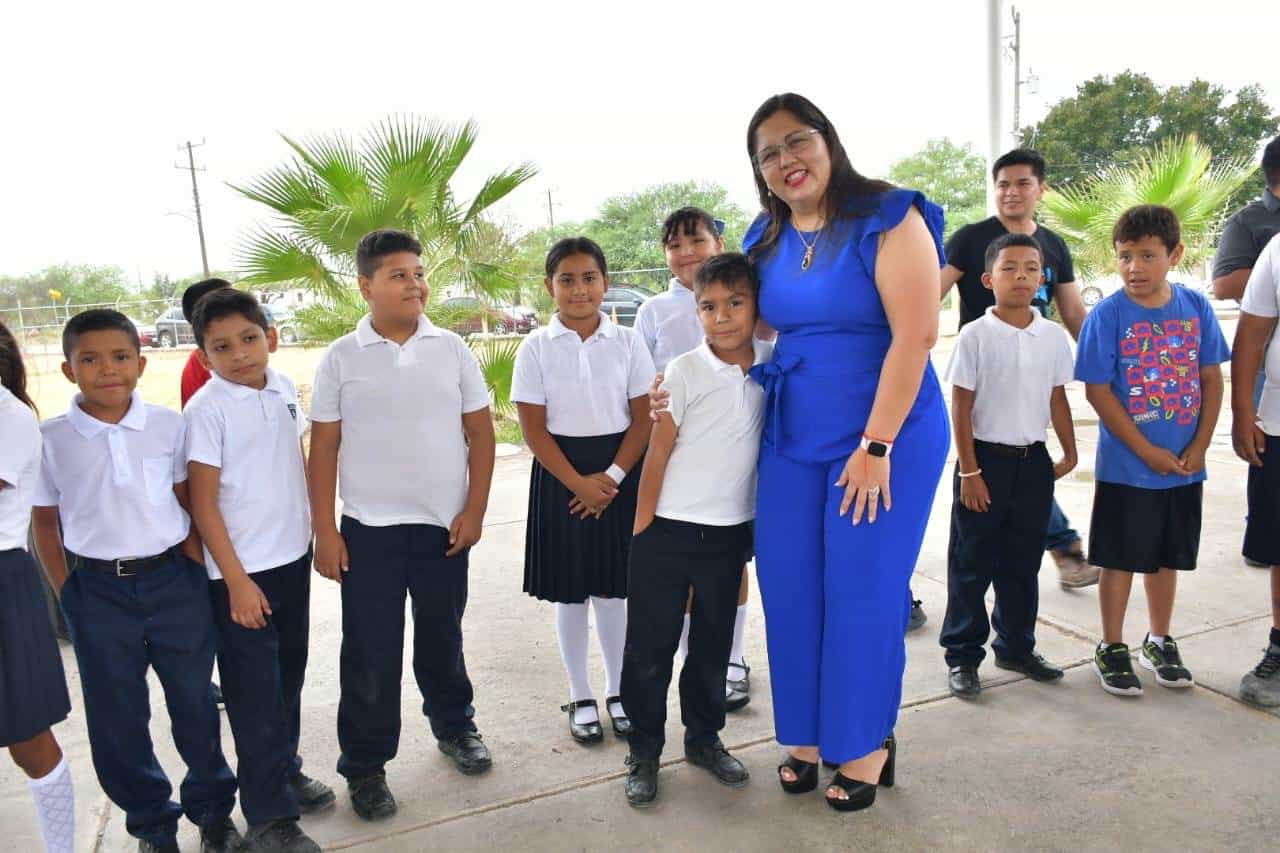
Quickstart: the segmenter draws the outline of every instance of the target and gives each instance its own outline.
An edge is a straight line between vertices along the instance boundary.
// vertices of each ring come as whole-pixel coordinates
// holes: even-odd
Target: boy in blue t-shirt
[[[1141,695],[1142,687],[1134,672],[1121,633],[1134,572],[1143,573],[1151,626],[1138,658],[1163,687],[1189,687],[1194,683],[1169,632],[1178,572],[1195,569],[1199,543],[1205,456],[1221,407],[1224,386],[1220,365],[1231,356],[1209,301],[1199,292],[1168,282],[1168,272],[1181,261],[1180,227],[1176,214],[1164,206],[1144,205],[1128,209],[1115,224],[1113,238],[1124,288],[1102,301],[1088,316],[1079,339],[1075,377],[1087,384],[1087,398],[1101,419],[1096,464],[1096,486],[1091,525],[1090,559],[1102,569],[1099,590],[1103,635],[1093,663],[1104,690],[1117,695]]]

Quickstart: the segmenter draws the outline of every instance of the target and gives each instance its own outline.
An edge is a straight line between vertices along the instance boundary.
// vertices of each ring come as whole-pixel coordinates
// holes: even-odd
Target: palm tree
[[[440,299],[449,285],[460,284],[487,303],[512,292],[518,284],[508,265],[489,248],[494,229],[485,212],[536,174],[529,162],[490,175],[467,203],[458,200],[449,184],[477,139],[474,122],[455,127],[411,116],[388,118],[368,129],[358,143],[341,131],[299,142],[282,134],[293,155],[289,161],[232,189],[272,210],[272,220],[249,234],[239,249],[240,281],[252,286],[303,286],[321,297],[317,306],[300,312],[299,319],[313,339],[330,340],[351,330],[365,310],[356,288],[355,249],[362,235],[379,228],[395,228],[414,233],[423,244],[423,259],[432,296],[426,311],[438,324],[448,326],[455,317],[441,316]],[[505,364],[487,364],[498,412],[509,407],[502,389],[509,389],[514,357]]]
[[[1251,176],[1257,167],[1248,158],[1215,159],[1211,150],[1192,135],[1167,140],[1155,146],[1135,163],[1113,166],[1067,188],[1048,191],[1043,202],[1046,223],[1066,239],[1082,278],[1102,277],[1117,271],[1111,231],[1120,214],[1134,205],[1155,204],[1170,207],[1179,217],[1186,251],[1181,264],[1185,270],[1200,265],[1211,253],[1232,196]]]

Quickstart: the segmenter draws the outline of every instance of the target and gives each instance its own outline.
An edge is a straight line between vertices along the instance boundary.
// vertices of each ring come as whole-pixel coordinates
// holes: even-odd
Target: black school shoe
[[[948,674],[948,687],[953,696],[964,699],[972,699],[981,694],[981,685],[976,666],[959,665],[950,667]]]
[[[201,853],[235,853],[242,848],[243,838],[230,817],[224,817],[220,819],[211,820],[200,826]]]
[[[368,822],[390,818],[397,813],[397,804],[386,783],[385,773],[379,773],[374,775],[348,781],[348,789],[353,809],[357,816]]]
[[[718,739],[709,744],[691,747],[686,744],[685,751],[686,758],[691,765],[706,769],[721,783],[734,788],[741,788],[748,782],[750,775],[746,767],[729,753],[721,741]]]
[[[637,759],[629,754],[625,760],[629,770],[624,782],[624,792],[629,805],[635,808],[644,808],[649,806],[656,800],[658,791],[658,776],[659,760]]]
[[[475,731],[463,731],[437,741],[439,750],[452,759],[457,770],[465,775],[476,775],[488,771],[492,765],[491,756],[479,733]]]
[[[332,806],[336,800],[336,795],[331,787],[302,773],[300,773],[291,779],[289,783],[301,814],[310,814]]]
[[[300,829],[297,819],[290,818],[277,820],[266,824],[250,827],[248,831],[243,849],[246,853],[321,853],[321,847]]]
[[[1024,674],[1035,681],[1044,682],[1056,681],[1064,677],[1064,670],[1050,663],[1038,653],[1031,652],[1024,656],[1017,658],[1003,658],[997,655],[995,659],[995,665],[999,668]]]
[[[911,607],[909,620],[906,632],[910,633],[920,629],[927,623],[927,616],[923,609],[921,600],[913,600]]]

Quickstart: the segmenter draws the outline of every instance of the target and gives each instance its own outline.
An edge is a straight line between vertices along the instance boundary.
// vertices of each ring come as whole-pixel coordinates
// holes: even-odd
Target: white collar
[[[1018,328],[1004,321],[995,315],[995,306],[989,306],[985,312],[993,325],[1008,334],[1016,335],[1022,333],[1027,333],[1037,337],[1043,331],[1049,322],[1035,307],[1031,307],[1032,322],[1023,328]]]
[[[687,294],[690,298],[695,298],[691,287],[686,287],[677,277],[672,277],[669,284],[669,291],[678,294],[683,293]]]
[[[378,333],[372,325],[371,314],[365,314],[358,323],[355,332],[357,343],[362,347],[367,347],[374,344],[383,342],[395,344],[394,342]],[[418,326],[414,333],[405,343],[425,337],[440,337],[440,331],[424,314],[418,317]]]
[[[598,311],[600,322],[596,330],[587,340],[598,337],[611,338],[616,332],[616,327],[604,312]],[[565,326],[561,321],[557,312],[552,317],[548,327],[548,336],[553,339],[569,334],[577,335],[577,332]]]
[[[145,404],[140,393],[136,390],[132,393],[130,406],[123,418],[116,424],[106,423],[86,413],[79,405],[83,398],[83,393],[77,393],[73,399],[67,414],[67,419],[81,436],[87,439],[91,439],[103,431],[117,426],[136,431],[144,431],[147,418]]]
[[[225,393],[238,400],[247,398],[259,393],[258,389],[245,385],[228,381],[216,373],[212,373],[210,381]],[[284,395],[285,390],[279,374],[268,366],[266,373],[266,384],[262,390]]]
[[[719,358],[712,350],[708,341],[704,338],[703,342],[694,350],[714,372],[733,371],[740,375],[744,374],[738,365],[728,363]],[[767,343],[753,337],[752,342],[754,354],[753,365],[762,363],[767,355]]]

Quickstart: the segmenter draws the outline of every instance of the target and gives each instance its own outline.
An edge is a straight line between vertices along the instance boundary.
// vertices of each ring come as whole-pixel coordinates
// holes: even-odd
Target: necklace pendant
[[[814,246],[807,246],[803,256],[801,265],[802,271],[808,270],[812,262],[814,251]]]

